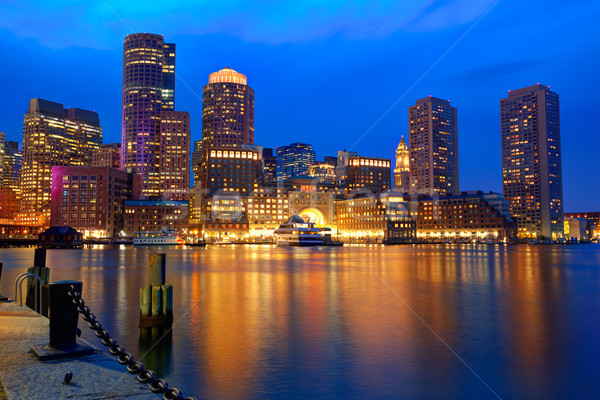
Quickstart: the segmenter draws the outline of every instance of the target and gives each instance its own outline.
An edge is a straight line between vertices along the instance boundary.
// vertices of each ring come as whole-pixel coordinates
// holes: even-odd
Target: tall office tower
[[[5,134],[4,132],[0,132],[0,173],[1,171],[4,176],[4,165],[5,145]],[[0,181],[0,186],[2,185],[3,181]]]
[[[96,112],[74,108],[66,109],[61,104],[37,98],[30,100],[28,112],[24,115],[23,134],[23,164],[21,170],[21,212],[31,214],[23,218],[34,221],[38,216],[49,217],[50,209],[50,195],[52,166],[91,165],[91,154],[102,144],[102,129]]]
[[[559,97],[557,93],[550,91],[549,87],[538,84],[509,92],[508,97],[500,100],[502,156],[503,194],[510,203],[512,218],[517,221],[519,237],[536,237],[543,236],[547,238],[558,239],[563,237],[564,228],[563,215],[561,154],[559,108]]]
[[[23,158],[23,154],[21,149],[19,149],[19,143],[14,141],[5,141],[3,162],[2,183],[1,185],[12,187],[20,193],[19,180],[19,174],[22,166]]]
[[[92,156],[92,166],[106,166],[117,169],[121,169],[121,164],[120,160],[121,152],[121,143],[111,143],[109,144],[103,144],[99,149],[95,150]]]
[[[367,189],[373,192],[378,193],[390,188],[391,180],[391,161],[388,159],[358,156],[356,157],[350,157],[348,165],[346,183],[349,189],[353,190],[358,189]]]
[[[203,149],[207,150],[211,147],[218,146],[239,146],[243,144],[254,144],[254,91],[247,83],[246,76],[227,67],[209,75],[209,83],[203,87],[203,106],[202,133]]]
[[[402,193],[410,193],[410,156],[408,148],[403,136],[402,136],[396,151],[396,166],[394,170],[394,191]]]
[[[282,181],[293,176],[308,175],[309,167],[315,163],[315,152],[312,148],[312,145],[303,143],[293,143],[287,146],[276,147],[276,175],[277,181]]]
[[[22,163],[22,153],[18,146],[18,143],[13,141],[5,141],[3,148],[3,157],[0,161],[0,166],[2,166],[0,180],[0,218],[13,218],[15,214],[19,211],[20,205],[20,195],[19,174]],[[0,132],[0,142],[4,137],[4,133]]]
[[[203,141],[199,140],[194,141],[194,146],[191,158],[192,158],[192,164],[191,168],[193,176],[194,186],[195,187],[200,178],[200,166],[202,158],[202,142]]]
[[[433,195],[437,193],[443,195],[447,193],[459,194],[459,188],[457,114],[457,109],[451,106],[449,100],[443,100],[431,96],[417,101],[415,105],[409,107],[409,127],[410,161],[411,193]]]
[[[122,111],[122,137],[121,166],[124,171],[137,173],[142,176],[142,194],[151,197],[156,197],[160,196],[159,181],[159,156],[158,152],[160,141],[160,110],[174,110],[175,80],[175,44],[164,43],[162,35],[142,33],[128,35],[124,41]]]
[[[199,171],[200,179],[196,189],[205,194],[206,189],[212,190],[210,184],[211,174],[208,170],[210,151],[217,148],[228,147],[239,147],[243,145],[252,145],[254,141],[254,91],[247,83],[247,77],[227,67],[209,75],[209,83],[203,89],[202,145],[201,143],[202,155]]]
[[[180,200],[185,201],[189,200],[190,180],[190,170],[189,166],[190,154],[190,118],[188,112],[172,111],[163,111],[160,115],[159,188],[163,200]]]
[[[343,186],[346,184],[347,174],[347,170],[350,157],[357,157],[359,153],[351,151],[339,150],[337,156],[337,160],[335,174],[335,183],[338,185]]]
[[[262,156],[263,166],[263,181],[266,183],[271,183],[276,181],[276,157],[273,153],[273,148],[264,148]]]

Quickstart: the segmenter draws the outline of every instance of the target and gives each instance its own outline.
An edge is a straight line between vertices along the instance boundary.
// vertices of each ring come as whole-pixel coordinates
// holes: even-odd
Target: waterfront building
[[[456,241],[487,240],[497,240],[516,237],[516,224],[512,221],[508,212],[509,208],[508,201],[504,200],[502,195],[497,193],[484,193],[480,191],[469,191],[458,195],[430,197],[418,200],[417,221],[417,227],[418,237],[425,239],[444,239]]]
[[[290,214],[287,193],[284,189],[275,187],[261,187],[249,195],[247,199],[247,217],[249,225],[249,235],[256,238],[271,238],[274,232],[280,225],[288,219]]]
[[[162,35],[143,33],[129,34],[124,40],[123,49],[122,133],[122,143],[121,164],[124,171],[137,173],[142,177],[143,185],[143,195],[157,198],[160,194],[159,148],[160,140],[160,111],[174,109],[175,85],[175,44],[165,43]]]
[[[187,234],[187,230],[189,221],[189,201],[163,200],[129,200],[125,201],[124,216],[125,233],[130,236],[136,232],[145,231],[158,231],[164,228],[177,231],[182,235]]]
[[[42,221],[43,227],[48,225],[50,214],[52,166],[91,165],[93,152],[99,148],[102,141],[102,129],[96,112],[75,108],[65,109],[62,104],[36,98],[30,101],[28,111],[24,116],[23,133],[23,163],[20,174],[21,184],[21,220],[25,222]]]
[[[317,162],[309,167],[308,175],[312,177],[316,177],[320,183],[334,184],[335,180],[335,165],[329,163],[323,162]]]
[[[595,239],[600,237],[600,212],[575,212],[573,213],[564,213],[565,218],[569,217],[574,218],[581,218],[589,220],[594,226],[594,230],[592,235]]]
[[[264,148],[262,156],[263,166],[263,183],[271,183],[276,181],[276,157],[273,153],[273,148]]]
[[[159,171],[159,189],[163,200],[180,200],[185,201],[189,200],[190,182],[190,147],[191,143],[190,136],[190,118],[188,112],[174,111],[162,111],[160,114]]]
[[[359,153],[351,151],[341,150],[338,152],[336,165],[335,176],[335,183],[340,186],[346,186],[347,170],[348,165],[350,157],[357,157]]]
[[[407,204],[400,193],[388,192],[379,194],[369,194],[365,193],[346,199],[337,201],[337,227],[339,236],[343,242],[392,243],[397,243],[414,241],[416,237],[416,222],[409,214]]]
[[[282,181],[288,178],[301,175],[308,175],[309,167],[315,163],[315,152],[312,148],[312,145],[298,142],[299,143],[293,143],[287,146],[281,146],[276,148],[276,173],[277,181]]]
[[[564,234],[565,240],[588,241],[594,237],[594,233],[596,226],[592,220],[584,218],[573,217],[569,217],[565,215],[564,220]]]
[[[316,227],[322,228],[327,227],[336,230],[336,212],[335,195],[331,192],[316,191],[316,186],[303,186],[298,190],[289,191],[287,195],[289,207],[289,216],[295,215],[299,215],[306,221],[314,223]]]
[[[139,198],[141,191],[141,177],[135,174],[126,172],[107,166],[53,166],[52,171],[51,214],[50,225],[55,226],[61,225],[73,227],[87,236],[98,237],[117,237],[124,228],[124,221],[125,201]]]
[[[555,240],[562,238],[564,229],[559,107],[559,96],[548,87],[538,84],[509,92],[508,97],[500,100],[502,159],[503,194],[510,203],[512,217],[517,223],[520,237],[545,238]]]
[[[97,149],[93,152],[92,159],[92,166],[106,166],[117,169],[121,169],[121,144],[119,143],[102,144],[99,149]]]
[[[246,199],[235,192],[224,192],[205,198],[203,208],[206,212],[203,216],[203,234],[206,240],[210,242],[227,241],[232,242],[236,242],[249,239],[249,226],[246,209]]]
[[[431,96],[416,101],[415,105],[409,107],[409,111],[410,175],[411,193],[420,194],[427,194],[433,196],[435,192],[443,196],[447,193],[459,194],[458,136],[457,125],[457,109],[451,106],[449,100],[443,100]]]
[[[363,190],[371,191],[375,193],[390,189],[391,183],[391,161],[387,159],[371,157],[355,156],[357,157],[350,157],[348,161],[346,184],[350,191]]]
[[[243,147],[213,147],[208,151],[204,169],[206,176],[202,194],[205,196],[209,195],[213,195],[219,192],[233,192],[245,195],[251,193],[254,189],[258,187],[262,170],[261,151],[259,148],[251,147],[247,148]]]
[[[394,171],[394,183],[393,185],[394,191],[402,193],[410,193],[410,156],[408,148],[403,136],[402,136],[399,144],[396,150],[396,165]]]

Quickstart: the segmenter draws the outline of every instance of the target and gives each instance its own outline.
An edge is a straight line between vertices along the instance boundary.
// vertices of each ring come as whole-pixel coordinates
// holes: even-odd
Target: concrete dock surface
[[[77,340],[97,349],[94,354],[80,358],[41,362],[29,351],[32,345],[48,344],[49,320],[26,307],[13,303],[0,303],[0,400],[97,399],[158,399],[162,397],[152,393],[146,384],[139,383],[134,375],[127,373],[126,367],[119,364],[115,358],[99,350],[100,343],[89,343],[81,339]],[[67,385],[63,383],[65,375],[69,372],[74,373],[71,383]],[[88,328],[80,320],[80,329]]]

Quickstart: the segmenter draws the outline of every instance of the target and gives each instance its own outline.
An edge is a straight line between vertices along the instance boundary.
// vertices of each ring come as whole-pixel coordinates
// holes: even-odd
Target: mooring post
[[[28,268],[27,272],[38,276],[41,278],[42,286],[42,308],[40,312],[43,316],[48,316],[48,309],[49,305],[48,300],[48,286],[50,274],[50,268],[46,267],[46,248],[36,248],[34,254],[34,260],[33,267]],[[35,310],[35,300],[36,280],[31,277],[27,279],[26,305]]]
[[[41,361],[63,358],[68,358],[77,357],[93,353],[93,348],[76,343],[77,329],[79,315],[77,307],[68,293],[73,285],[77,292],[81,293],[82,289],[82,282],[78,281],[65,280],[53,282],[49,284],[49,343],[45,345],[32,346],[31,350],[36,356]]]
[[[163,327],[172,325],[173,316],[172,312],[173,290],[173,286],[166,282],[166,254],[162,253],[152,253],[149,259],[149,284],[140,288],[140,315],[139,328]]]

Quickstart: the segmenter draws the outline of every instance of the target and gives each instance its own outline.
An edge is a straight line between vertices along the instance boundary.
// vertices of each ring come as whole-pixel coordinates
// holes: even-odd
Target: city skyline
[[[248,84],[256,90],[256,143],[265,147],[278,147],[296,140],[312,144],[319,160],[344,148],[349,150],[356,141],[452,43],[486,10],[470,10],[459,22],[449,23],[417,33],[399,27],[378,35],[367,33],[358,38],[339,33],[348,32],[356,21],[350,18],[346,28],[303,40],[285,39],[277,43],[214,32],[203,35],[167,26],[149,26],[153,32],[164,36],[165,40],[178,46],[177,71],[184,82],[197,92],[205,85],[207,74],[229,66],[248,77]],[[579,157],[579,143],[584,142],[590,147],[597,145],[592,118],[581,118],[576,98],[599,85],[597,80],[586,78],[587,56],[577,53],[575,59],[560,58],[573,49],[564,44],[582,26],[555,39],[556,52],[542,60],[523,62],[524,54],[507,54],[505,49],[495,49],[499,53],[493,57],[480,44],[491,36],[499,43],[503,42],[492,32],[509,10],[510,2],[502,2],[412,91],[408,94],[388,116],[354,148],[360,155],[392,158],[401,135],[407,136],[407,109],[416,99],[431,95],[447,99],[458,109],[460,190],[476,189],[502,191],[499,101],[509,90],[529,86],[538,82],[549,86],[561,95],[561,122],[563,153],[564,208],[566,212],[594,209],[599,190],[582,170],[593,167],[593,157]],[[104,131],[104,143],[116,142],[120,136],[119,90],[109,89],[120,86],[122,40],[131,31],[115,25],[120,37],[114,44],[112,39],[99,47],[92,39],[88,46],[71,47],[73,43],[49,45],[46,39],[18,39],[24,33],[11,30],[4,38],[8,51],[19,43],[27,43],[32,51],[42,48],[37,54],[44,60],[44,71],[35,66],[35,87],[12,93],[10,81],[6,90],[13,101],[1,110],[0,117],[7,139],[20,141],[25,104],[29,99],[37,97],[98,111]],[[75,57],[74,68],[81,62],[100,55],[98,66],[86,64],[86,68],[69,72],[79,94],[68,86],[56,91],[53,82],[37,83],[37,76],[43,77],[62,64],[57,57],[68,59],[68,53]],[[382,62],[382,54],[408,45],[399,43],[405,38],[416,48],[421,42],[431,44],[429,55],[394,73],[389,68],[399,68],[398,61],[387,56],[387,63]],[[201,138],[201,101],[180,82],[175,108],[190,111],[192,142]],[[524,31],[523,36],[543,36],[552,43],[553,27],[570,22],[574,13],[564,12],[560,17],[556,16],[536,34]],[[469,65],[457,64],[457,59],[474,50],[489,57],[484,61],[469,59]],[[314,96],[317,88],[340,94],[333,103]],[[285,90],[296,96],[285,96],[290,103],[284,109],[274,92],[281,91],[281,84],[288,84]],[[365,88],[361,81],[374,82],[374,75],[391,77],[385,84]],[[211,56],[193,59],[198,46],[209,46]],[[574,74],[564,74],[564,70],[578,61],[585,71]],[[143,18],[131,27],[140,32],[150,23]],[[375,56],[371,61],[346,66],[367,54]],[[593,6],[579,3],[588,10],[586,17],[599,13]],[[435,14],[435,9],[419,14],[422,22]],[[543,9],[534,18],[551,18],[552,14]],[[450,35],[440,44],[433,44],[435,37]],[[32,66],[23,68],[13,68],[16,74],[32,70]],[[341,87],[352,80],[356,87],[349,89]],[[83,82],[85,76],[96,84],[92,87]],[[372,101],[356,101],[367,93]],[[328,140],[331,134],[340,136],[341,140]],[[300,104],[312,111],[303,114]],[[282,121],[294,122],[285,124],[283,133],[280,127]],[[387,19],[366,15],[380,22]],[[512,21],[513,27],[526,21]],[[453,74],[456,78],[449,83],[447,78]],[[95,82],[111,82],[107,85],[99,85]],[[90,90],[80,91],[80,84]],[[22,104],[15,100],[26,97]],[[266,57],[269,62],[257,62]],[[312,103],[306,103],[309,93]]]

